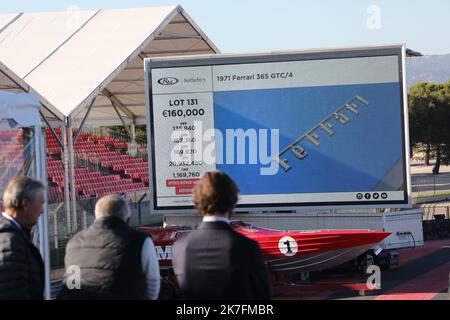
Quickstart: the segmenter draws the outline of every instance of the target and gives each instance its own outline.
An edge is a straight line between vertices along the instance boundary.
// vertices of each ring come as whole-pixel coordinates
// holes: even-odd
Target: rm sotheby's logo
[[[172,77],[165,77],[157,80],[158,83],[162,85],[173,85],[179,82],[180,81],[176,78]]]

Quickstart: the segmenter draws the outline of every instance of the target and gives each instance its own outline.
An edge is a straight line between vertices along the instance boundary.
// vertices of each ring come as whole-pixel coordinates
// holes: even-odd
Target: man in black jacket
[[[175,242],[173,249],[173,267],[185,299],[271,299],[272,289],[266,265],[259,247],[258,243],[234,231],[229,225],[229,216],[237,202],[239,190],[233,181],[225,173],[217,172],[207,172],[194,190],[193,195],[195,206],[203,215],[203,222],[185,238]]]
[[[3,203],[5,210],[0,217],[0,300],[9,299],[43,299],[44,287],[44,265],[40,253],[30,240],[31,229],[33,228],[43,210],[43,206],[45,201],[44,192],[44,186],[39,182],[26,177],[17,177],[10,181],[3,195]]]
[[[66,248],[65,262],[66,270],[64,277],[62,293],[57,297],[61,299],[156,299],[159,293],[160,281],[159,266],[154,246],[150,237],[129,227],[130,215],[130,209],[126,201],[118,195],[111,195],[100,198],[95,207],[96,220],[91,226],[75,235],[69,242]]]

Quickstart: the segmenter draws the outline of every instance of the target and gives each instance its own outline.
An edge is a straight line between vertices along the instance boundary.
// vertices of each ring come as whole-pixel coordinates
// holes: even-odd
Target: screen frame
[[[263,204],[238,204],[234,212],[263,212],[292,211],[340,209],[364,209],[387,208],[412,208],[412,198],[410,168],[410,154],[408,110],[406,79],[406,44],[398,45],[313,50],[258,53],[234,54],[217,54],[148,58],[144,59],[145,91],[146,97],[147,135],[147,144],[149,167],[150,189],[150,212],[158,214],[171,213],[181,213],[190,214],[196,211],[194,206],[173,206],[165,207],[156,205],[156,182],[154,178],[156,170],[155,165],[155,156],[154,125],[152,108],[153,104],[151,69],[189,67],[235,64],[246,64],[297,61],[356,58],[367,57],[398,56],[398,71],[399,75],[401,116],[403,161],[403,176],[405,188],[403,200],[381,200],[366,202],[355,201],[329,202],[323,202]]]

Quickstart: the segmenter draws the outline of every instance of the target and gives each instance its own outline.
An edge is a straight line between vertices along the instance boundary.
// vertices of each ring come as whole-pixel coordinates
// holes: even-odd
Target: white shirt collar
[[[2,216],[7,219],[14,223],[17,226],[22,230],[23,230],[22,226],[12,217],[7,214],[3,212],[2,211]]]
[[[228,218],[221,216],[216,216],[212,215],[214,216],[204,216],[203,218],[203,222],[216,222],[220,221],[228,223],[230,222]]]

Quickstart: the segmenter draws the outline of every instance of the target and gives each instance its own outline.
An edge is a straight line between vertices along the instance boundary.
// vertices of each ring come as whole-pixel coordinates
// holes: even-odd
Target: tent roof
[[[145,100],[143,58],[156,56],[210,53],[219,52],[214,45],[180,6],[128,9],[96,10],[73,12],[23,13],[0,15],[0,89],[15,92],[26,91],[37,92],[45,109],[45,115],[51,118],[61,120],[68,115],[77,122],[82,118],[86,109],[96,96],[94,107],[89,115],[88,122],[100,125],[120,124],[117,112],[128,122],[145,123]]]

